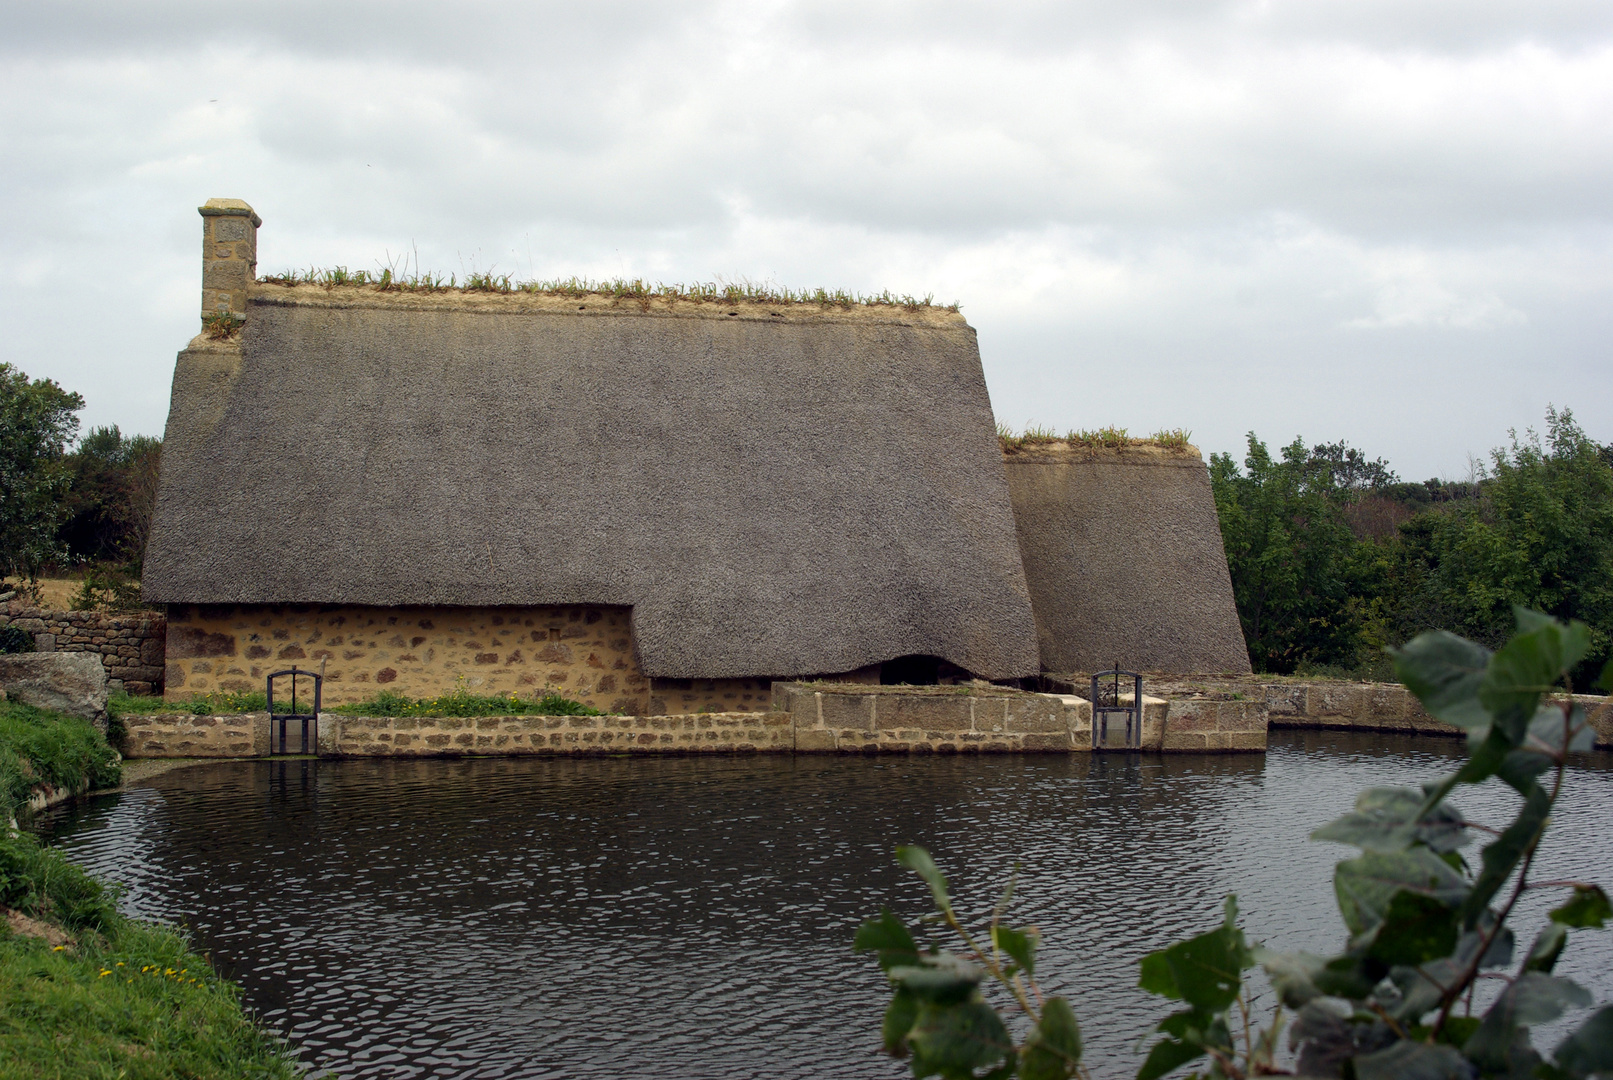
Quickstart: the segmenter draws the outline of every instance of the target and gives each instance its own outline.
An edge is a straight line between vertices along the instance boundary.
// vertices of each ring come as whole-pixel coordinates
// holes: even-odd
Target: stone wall
[[[166,621],[163,615],[155,612],[120,614],[86,611],[55,611],[38,609],[12,599],[0,607],[0,626],[13,625],[33,634],[37,652],[82,652],[98,654],[106,670],[109,690],[136,694],[161,693],[163,688]]]
[[[362,701],[385,689],[420,698],[435,697],[459,685],[478,695],[515,693],[524,697],[550,689],[601,710],[640,716],[649,711],[649,684],[640,672],[633,650],[629,608],[600,606],[509,607],[368,607],[347,605],[223,606],[173,605],[168,610],[166,696],[174,701],[213,691],[263,692],[267,673],[293,666],[324,673],[323,702],[333,705]]]
[[[666,716],[616,716],[416,718],[321,716],[319,743],[321,754],[361,756],[476,754],[501,755],[660,752],[721,752],[792,751],[795,735],[789,715],[770,712],[733,712]]]
[[[1264,705],[1272,728],[1330,729],[1395,732],[1448,737],[1463,736],[1462,729],[1430,717],[1415,696],[1400,684],[1290,679],[1274,680],[1257,676],[1196,676],[1163,678],[1145,683],[1146,687],[1171,698],[1172,729],[1186,732],[1177,722],[1186,718],[1193,699]],[[1575,694],[1575,701],[1586,709],[1599,749],[1613,749],[1613,698]]]
[[[457,718],[358,717],[326,713],[319,718],[318,751],[327,756],[395,756],[570,754],[637,752],[987,752],[1092,752],[1092,710],[1088,701],[1075,695],[1037,694],[992,687],[885,687],[838,682],[774,682],[771,711],[581,717],[522,716]],[[1265,710],[1261,703],[1205,700],[1176,703],[1144,695],[1143,750],[1158,752],[1259,752],[1265,749]],[[130,757],[250,757],[269,752],[269,715],[204,716],[175,714],[126,716],[125,754]],[[1111,724],[1106,749],[1124,750],[1123,724]]]

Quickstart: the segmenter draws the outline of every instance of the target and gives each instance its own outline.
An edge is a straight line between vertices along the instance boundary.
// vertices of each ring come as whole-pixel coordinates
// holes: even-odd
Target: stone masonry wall
[[[267,673],[295,666],[324,673],[323,701],[331,705],[359,702],[387,689],[418,698],[436,697],[462,684],[470,693],[531,695],[551,689],[601,710],[636,715],[647,713],[649,684],[638,669],[631,638],[630,607],[590,606],[454,608],[442,607],[382,608],[347,605],[221,606],[173,605],[168,611],[166,697],[180,701],[210,691],[263,692]]]
[[[14,600],[0,604],[0,626],[13,625],[33,635],[37,652],[86,652],[98,654],[107,672],[109,689],[134,694],[162,693],[166,623],[164,615],[154,612],[121,614],[87,611],[57,611],[38,609]]]

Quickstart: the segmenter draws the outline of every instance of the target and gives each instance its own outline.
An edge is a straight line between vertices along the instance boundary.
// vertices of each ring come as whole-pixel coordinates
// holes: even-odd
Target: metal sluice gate
[[[270,728],[269,751],[270,755],[299,754],[312,754],[317,752],[318,730],[318,716],[321,707],[323,675],[315,672],[303,671],[295,666],[289,669],[272,672],[267,676],[266,693]],[[275,709],[275,679],[287,676],[292,680],[288,711],[278,713]],[[299,678],[313,680],[312,712],[298,712],[297,687]],[[299,749],[290,749],[288,736],[291,732],[300,734]],[[292,725],[288,733],[288,722]]]
[[[1141,674],[1120,669],[1117,660],[1112,669],[1092,674],[1091,681],[1092,723],[1091,728],[1092,747],[1094,751],[1107,749],[1109,719],[1111,715],[1120,715],[1125,717],[1125,749],[1141,750],[1144,705]],[[1130,682],[1130,704],[1126,704],[1122,689],[1122,678]]]

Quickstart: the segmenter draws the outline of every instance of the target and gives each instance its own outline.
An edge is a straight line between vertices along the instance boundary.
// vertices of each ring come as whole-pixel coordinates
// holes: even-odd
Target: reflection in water
[[[1286,732],[1261,756],[726,757],[238,762],[192,767],[45,818],[43,825],[83,865],[127,883],[129,911],[184,923],[267,1021],[302,1047],[307,1060],[343,1075],[374,1077],[903,1077],[906,1066],[878,1055],[878,1019],[887,996],[874,964],[849,952],[854,925],[886,903],[911,916],[928,908],[922,887],[891,861],[895,843],[920,842],[937,854],[966,910],[985,911],[1016,861],[1020,867],[1020,916],[1042,927],[1048,990],[1070,994],[1083,1023],[1095,1076],[1134,1075],[1137,1042],[1167,1010],[1135,988],[1137,958],[1155,947],[1216,924],[1224,893],[1239,892],[1250,934],[1280,948],[1334,949],[1342,939],[1328,881],[1345,848],[1305,842],[1307,831],[1345,811],[1362,786],[1416,783],[1452,769],[1460,747],[1444,740]],[[1540,872],[1555,877],[1596,876],[1612,865],[1613,756],[1587,757]],[[1562,968],[1606,999],[1613,995],[1613,934],[1578,936]],[[1513,797],[1500,790],[1458,800],[1476,819],[1494,821],[1511,812]],[[1551,899],[1529,897],[1526,928]]]

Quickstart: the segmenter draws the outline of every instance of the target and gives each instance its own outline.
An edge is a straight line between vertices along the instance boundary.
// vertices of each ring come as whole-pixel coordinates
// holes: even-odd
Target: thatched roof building
[[[327,701],[359,700],[381,687],[427,697],[459,682],[484,693],[553,689],[619,713],[763,709],[773,677],[933,680],[939,675],[1005,680],[1120,661],[1149,670],[1247,670],[1203,464],[1196,455],[1086,455],[1000,447],[973,330],[956,311],[926,305],[434,287],[256,279],[257,214],[236,199],[204,206],[204,333],[179,354],[143,586],[148,600],[168,605],[167,693],[261,689],[269,671],[296,663],[324,672]]]
[[[219,605],[333,604],[379,606],[630,605],[638,661],[645,676],[702,679],[846,672],[912,654],[935,656],[988,679],[1036,673],[1036,636],[974,332],[958,314],[935,308],[709,303],[443,291],[258,284],[251,290],[237,344],[198,338],[176,366],[160,493],[145,570],[145,595],[157,603]]]

